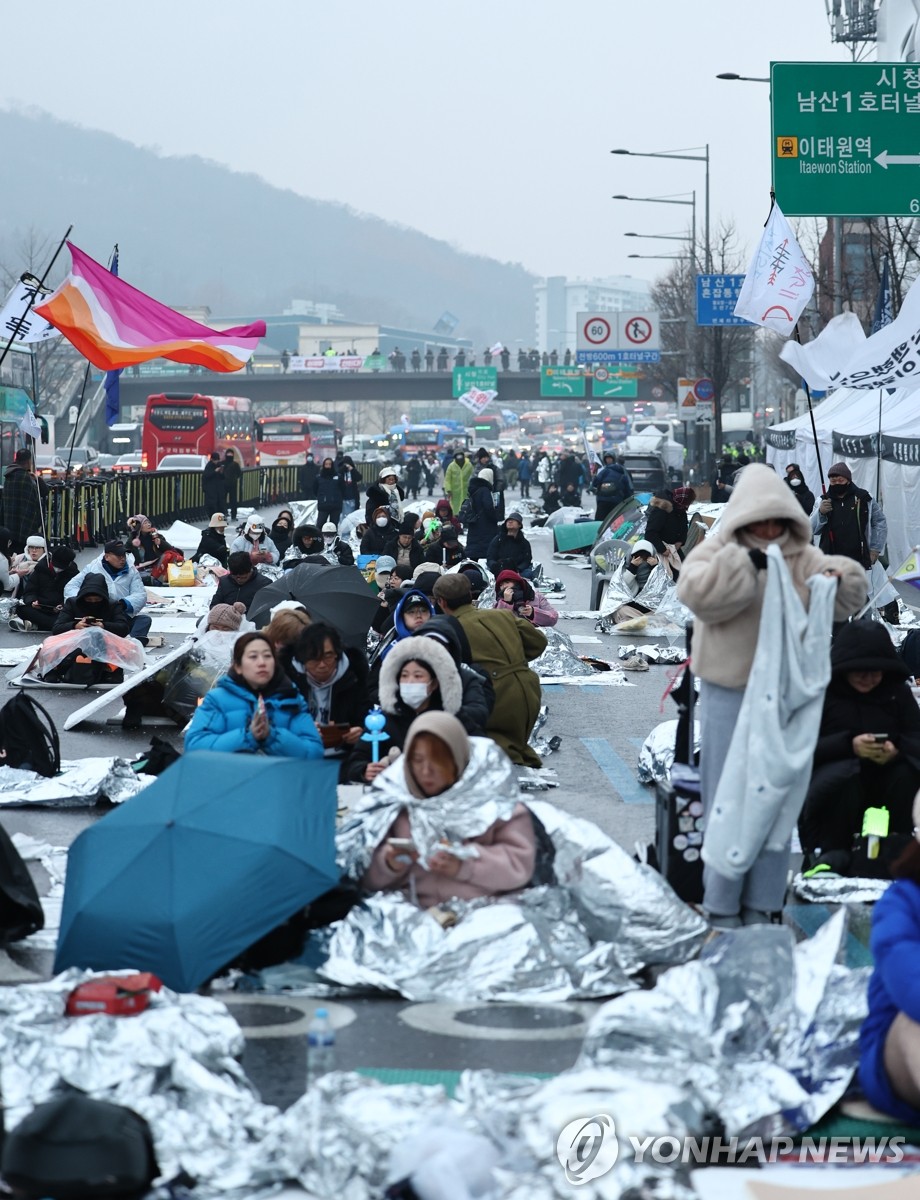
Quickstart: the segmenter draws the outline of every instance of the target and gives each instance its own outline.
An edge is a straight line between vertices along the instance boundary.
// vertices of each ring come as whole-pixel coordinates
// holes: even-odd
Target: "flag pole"
[[[35,288],[32,298],[17,320],[6,345],[0,355],[0,365],[1,367],[25,320],[35,303],[36,299],[43,288],[46,280],[67,240],[73,228],[71,224],[59,244],[52,258]]]
[[[877,445],[877,470],[876,493],[876,501],[881,504],[882,500],[881,493],[882,446],[882,406],[884,389],[879,387],[879,396],[878,428]]]
[[[809,385],[806,379],[802,376],[812,430],[815,448],[817,463],[821,485],[822,495],[826,495],[826,484],[821,459],[820,450]],[[795,340],[801,345],[801,340],[798,322],[794,329]]]

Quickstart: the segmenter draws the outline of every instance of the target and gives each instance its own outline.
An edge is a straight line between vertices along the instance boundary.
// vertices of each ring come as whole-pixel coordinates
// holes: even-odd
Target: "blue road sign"
[[[735,316],[733,311],[745,278],[743,274],[724,274],[713,274],[697,275],[697,324],[701,326],[726,326],[751,324],[746,319]]]
[[[713,381],[707,378],[702,378],[697,380],[694,386],[694,392],[698,401],[707,402],[713,400],[715,393],[715,387]]]
[[[576,350],[576,359],[579,364],[639,363],[654,363],[660,361],[660,350],[595,350]]]

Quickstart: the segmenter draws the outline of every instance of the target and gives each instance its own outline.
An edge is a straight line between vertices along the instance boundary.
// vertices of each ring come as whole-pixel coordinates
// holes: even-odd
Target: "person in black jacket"
[[[403,519],[396,536],[389,541],[384,548],[384,554],[395,559],[398,564],[408,565],[414,573],[415,568],[425,561],[425,552],[422,546],[414,537],[415,529],[418,522],[417,514],[407,513]]]
[[[131,624],[123,604],[110,601],[108,589],[104,576],[90,572],[85,577],[76,596],[64,601],[51,629],[52,634],[60,634],[76,629],[86,629],[99,625],[108,632],[120,637],[128,638]]]
[[[531,545],[523,533],[523,519],[520,513],[512,512],[505,520],[499,532],[489,546],[486,557],[488,569],[496,576],[503,570],[511,570],[526,578],[533,577],[533,566]]]
[[[360,498],[360,492],[362,480],[361,472],[357,469],[352,458],[344,455],[340,470],[342,481],[344,502],[342,511],[344,516],[356,511]]]
[[[443,525],[438,537],[432,541],[425,554],[426,561],[445,568],[449,568],[456,565],[467,557],[465,549],[452,525]]]
[[[368,666],[364,654],[357,648],[343,646],[339,632],[330,625],[318,623],[307,626],[295,644],[292,661],[294,683],[303,696],[327,749],[341,750],[343,754],[340,778],[344,782],[348,756],[364,731],[364,719],[370,707],[367,696],[368,686]]]
[[[393,520],[390,510],[387,506],[380,505],[376,508],[372,514],[360,543],[360,550],[361,554],[377,555],[384,554],[386,545],[390,543],[396,536],[399,530],[399,524]]]
[[[271,582],[267,577],[256,571],[247,552],[237,551],[230,554],[228,560],[229,574],[222,577],[219,581],[209,608],[213,608],[218,604],[232,604],[242,602],[248,610],[256,594]]]
[[[367,523],[371,524],[376,509],[383,507],[387,509],[392,520],[397,523],[402,517],[402,503],[405,498],[405,492],[398,484],[398,472],[393,466],[384,466],[379,472],[377,482],[373,483],[367,488],[365,506],[365,516]]]
[[[314,492],[317,503],[317,522],[320,526],[327,521],[332,521],[337,527],[340,520],[344,498],[342,479],[335,469],[333,459],[328,457],[323,460],[322,466],[314,484]]]
[[[857,619],[841,627],[834,639],[831,655],[832,678],[826,694],[819,736],[814,755],[812,778],[799,823],[800,840],[812,867],[820,860],[838,874],[885,874],[884,866],[906,846],[913,828],[912,803],[920,784],[920,710],[906,682],[908,669],[895,651],[884,623]],[[873,859],[862,835],[865,810],[886,808],[891,837],[879,841],[880,854]]]
[[[225,533],[227,526],[227,520],[225,514],[221,512],[215,512],[211,517],[208,525],[202,532],[198,548],[192,557],[191,562],[199,562],[203,556],[209,555],[217,559],[225,569],[228,565],[229,549],[226,542]]]
[[[223,467],[223,475],[227,498],[226,506],[233,521],[237,521],[238,509],[238,497],[239,483],[242,477],[242,466],[238,461],[232,449],[227,449],[224,456]]]
[[[281,509],[271,526],[270,537],[279,553],[282,560],[291,545],[295,523],[293,512],[289,509]]]
[[[491,469],[485,468],[469,480],[469,498],[473,513],[473,518],[467,529],[467,556],[472,559],[485,558],[498,530],[498,520],[492,492],[493,480]]]
[[[680,507],[674,504],[672,492],[666,489],[654,493],[649,502],[644,538],[651,543],[660,554],[664,554],[666,544],[679,548],[686,540],[688,532],[688,515]]]
[[[216,512],[225,510],[227,490],[224,475],[224,466],[219,452],[213,451],[201,475],[205,502],[205,507],[209,517]]]
[[[52,551],[50,557],[44,555],[25,579],[22,596],[9,623],[11,629],[24,632],[34,629],[50,632],[64,603],[64,585],[80,572],[75,563],[75,552],[68,547],[60,546]]]
[[[785,481],[791,489],[806,515],[810,516],[815,506],[815,497],[808,487],[800,468],[797,463],[789,463],[785,470]]]

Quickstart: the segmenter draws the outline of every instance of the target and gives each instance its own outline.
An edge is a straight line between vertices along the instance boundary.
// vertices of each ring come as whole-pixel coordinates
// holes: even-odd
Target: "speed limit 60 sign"
[[[656,362],[660,360],[659,341],[659,314],[653,312],[639,312],[581,313],[577,315],[576,357],[578,362],[591,364]]]

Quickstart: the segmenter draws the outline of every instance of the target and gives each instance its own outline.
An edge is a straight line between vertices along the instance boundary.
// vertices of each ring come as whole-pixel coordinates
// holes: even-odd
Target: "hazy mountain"
[[[0,146],[5,184],[0,217],[0,265],[19,273],[22,246],[46,238],[54,245],[73,222],[72,240],[97,259],[106,262],[114,242],[120,245],[122,275],[169,305],[209,305],[213,313],[280,313],[294,297],[335,302],[348,318],[430,330],[445,309],[460,317],[457,335],[471,337],[477,350],[496,341],[533,343],[535,277],[519,266],[463,253],[442,241],[331,202],[312,200],[197,157],[164,157],[105,133],[81,128],[40,113],[0,112]]]

